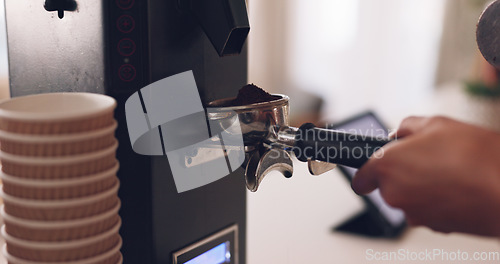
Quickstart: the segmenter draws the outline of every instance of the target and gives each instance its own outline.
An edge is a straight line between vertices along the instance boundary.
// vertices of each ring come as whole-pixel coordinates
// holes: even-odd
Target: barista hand
[[[441,117],[426,118],[410,117],[403,121],[397,133],[399,139],[387,145],[377,153],[359,170],[352,183],[353,189],[359,194],[366,194],[378,188],[388,204],[401,209],[405,212],[409,223],[413,225],[424,225],[441,232],[462,232],[500,237],[500,134],[477,127]]]

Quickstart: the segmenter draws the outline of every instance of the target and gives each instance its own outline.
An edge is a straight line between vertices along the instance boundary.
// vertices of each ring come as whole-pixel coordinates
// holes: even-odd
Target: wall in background
[[[384,116],[418,105],[433,91],[435,75],[438,62],[445,5],[446,0],[303,0],[249,0],[251,30],[250,39],[249,81],[256,83],[271,91],[297,95],[291,98],[292,112],[295,106],[294,101],[301,101],[301,92],[317,95],[324,100],[323,117],[327,120],[337,120],[365,109],[375,109]]]
[[[323,115],[325,119],[335,120],[351,114],[362,109],[375,108],[387,114],[412,105],[418,105],[434,87],[435,72],[438,58],[441,57],[439,82],[450,75],[459,78],[456,50],[464,43],[475,43],[471,38],[454,45],[444,42],[440,52],[439,46],[444,18],[444,5],[448,1],[448,9],[460,9],[472,5],[479,13],[485,0],[321,0],[248,0],[251,29],[249,39],[249,80],[272,92],[286,93],[292,97],[292,112],[300,112],[311,94],[324,99]],[[8,67],[4,4],[4,0],[0,0],[0,98],[8,97]],[[465,31],[473,30],[472,20],[478,15],[469,13],[467,22],[459,19],[464,16],[461,10],[459,15],[455,15],[457,21],[446,20],[449,26],[445,31],[445,35],[473,36],[473,32],[460,33],[457,22],[467,25]],[[462,61],[471,61],[467,56]],[[461,67],[462,72],[468,72]]]
[[[460,82],[472,77],[473,67],[477,67],[477,63],[482,57],[477,47],[476,38],[476,27],[478,19],[480,15],[490,0],[448,0],[446,6],[446,16],[444,22],[444,28],[442,36],[440,56],[436,79],[436,85],[446,85],[453,83]]]
[[[5,13],[5,9],[4,0],[0,0],[0,99],[9,98],[8,71],[8,64],[7,45],[6,34]]]

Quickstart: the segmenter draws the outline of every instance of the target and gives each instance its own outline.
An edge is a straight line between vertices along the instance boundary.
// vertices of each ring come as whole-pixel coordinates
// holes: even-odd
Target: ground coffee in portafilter
[[[275,100],[279,98],[268,93],[259,87],[253,84],[249,84],[242,87],[239,91],[237,96],[231,103],[232,106],[240,106],[252,104],[257,103],[267,102]]]

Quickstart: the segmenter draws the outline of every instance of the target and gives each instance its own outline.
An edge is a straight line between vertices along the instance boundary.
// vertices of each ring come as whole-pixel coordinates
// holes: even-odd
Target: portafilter
[[[311,174],[318,175],[335,168],[337,164],[356,168],[360,168],[369,158],[372,154],[390,141],[386,137],[346,133],[341,131],[319,128],[310,123],[304,124],[298,128],[289,126],[289,97],[285,95],[274,94],[274,100],[246,105],[234,106],[230,103],[236,98],[227,98],[213,101],[208,104],[207,119],[212,124],[216,124],[221,129],[225,129],[231,126],[238,118],[241,130],[236,132],[242,134],[246,157],[244,162],[246,186],[250,191],[255,192],[263,179],[270,171],[275,170],[280,171],[287,179],[293,175],[293,166],[291,155],[295,155],[299,161],[308,162],[308,167]]]

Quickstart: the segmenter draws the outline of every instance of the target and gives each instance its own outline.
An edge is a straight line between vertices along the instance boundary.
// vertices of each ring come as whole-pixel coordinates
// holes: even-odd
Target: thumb
[[[395,137],[398,138],[402,138],[411,135],[420,131],[426,128],[428,125],[430,118],[425,117],[421,117],[411,116],[413,117],[408,117],[403,120],[400,125],[396,133]]]
[[[360,195],[367,194],[378,188],[378,182],[374,173],[372,172],[370,164],[372,160],[369,160],[355,175],[352,181],[351,186],[355,193],[356,193]]]

